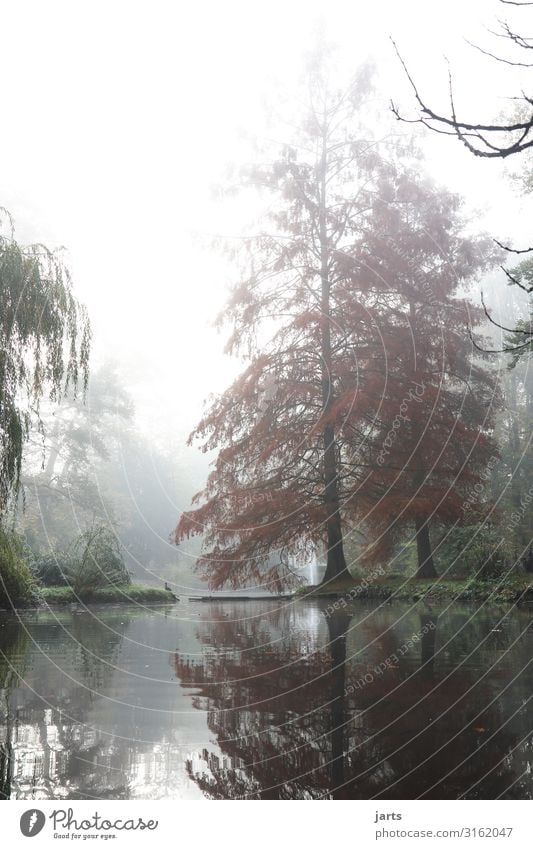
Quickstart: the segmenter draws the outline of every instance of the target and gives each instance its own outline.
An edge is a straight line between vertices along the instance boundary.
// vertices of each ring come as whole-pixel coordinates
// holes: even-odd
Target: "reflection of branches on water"
[[[229,645],[247,650],[252,646],[257,646],[269,643],[274,639],[287,639],[287,631],[297,630],[305,638],[305,631],[294,606],[283,601],[262,602],[262,615],[254,615],[255,611],[254,605],[246,602],[220,603],[212,602],[201,607],[198,623],[201,627],[198,633],[199,638],[208,645]],[[316,640],[309,635],[309,639],[315,646]],[[264,608],[267,603],[268,607],[265,615]]]
[[[350,616],[339,614],[321,622],[322,636],[304,631],[302,621],[289,623],[293,612],[288,610],[273,625],[269,620],[247,624],[248,634],[244,639],[240,623],[229,621],[209,624],[202,637],[207,646],[201,662],[177,654],[175,658],[176,672],[184,685],[196,688],[193,704],[206,710],[209,728],[216,734],[221,754],[207,751],[189,758],[187,772],[209,798],[318,798],[330,792],[335,783],[335,773],[344,766],[345,730],[344,701],[345,638]]]
[[[205,750],[200,757],[188,758],[186,764],[186,769],[190,779],[196,782],[206,798],[220,800],[225,799],[260,798],[261,787],[259,782],[247,773],[243,762],[237,763],[227,757],[220,758],[216,755]]]
[[[88,712],[92,703],[111,681],[113,660],[124,637],[117,620],[110,629],[93,617],[88,629],[86,614],[76,614],[61,622],[70,640],[77,646],[71,670],[49,665],[40,694],[26,688],[22,705],[8,710],[5,726],[8,744],[0,749],[4,762],[9,752],[10,781],[4,792],[7,798],[15,792],[16,798],[34,797],[36,793],[41,798],[76,798],[82,782],[86,792],[91,783],[91,772],[95,777],[94,796],[102,796],[96,784],[96,765],[100,754],[109,760],[103,753],[110,748],[110,741],[102,738],[87,725]],[[58,622],[45,615],[37,616],[29,629],[36,644],[46,657],[58,641]],[[14,620],[13,626],[16,639],[10,650],[10,655],[17,656],[22,653],[17,646],[22,639],[26,648],[29,644],[28,631]],[[1,630],[2,646],[6,655],[5,629]],[[126,792],[114,786],[112,792]],[[0,683],[3,674],[0,664]]]
[[[124,637],[125,626],[118,621],[110,628],[88,613],[74,616],[70,630],[70,634],[77,644],[79,659],[76,665],[82,676],[82,681],[88,689],[85,696],[93,701],[101,693],[112,678],[117,655]],[[90,628],[87,628],[86,616],[90,616]]]
[[[262,639],[254,645],[236,622],[207,623],[199,637],[207,644],[201,661],[176,654],[176,671],[184,685],[194,688],[193,705],[206,711],[209,728],[215,733],[220,752],[204,750],[188,759],[187,771],[206,796],[213,798],[392,798],[455,798],[462,793],[468,798],[532,798],[529,778],[531,748],[525,708],[522,712],[516,689],[506,690],[518,669],[528,664],[520,641],[513,650],[516,663],[497,663],[502,651],[510,646],[512,635],[494,626],[488,617],[471,617],[466,613],[451,613],[444,631],[436,615],[412,613],[391,623],[389,614],[375,613],[354,626],[346,615],[328,618],[326,626],[302,654],[299,643],[302,629],[282,626],[283,640],[277,640],[276,629],[270,629],[271,641],[265,640],[264,626],[253,626]],[[388,656],[397,657],[390,667],[359,688],[349,687]],[[411,635],[419,635],[407,652],[403,650]],[[493,667],[489,677],[478,670]],[[474,661],[461,663],[473,651]]]
[[[460,795],[471,798],[532,798],[532,789],[528,780],[530,751],[528,728],[517,714],[512,732],[507,723],[516,708],[502,695],[517,673],[514,664],[498,663],[488,678],[478,672],[479,654],[486,655],[485,669],[497,661],[501,648],[495,649],[493,644],[509,646],[510,637],[492,631],[490,621],[474,619],[464,613],[450,617],[454,628],[461,632],[451,638],[446,649],[436,654],[437,629],[428,630],[420,641],[420,667],[414,671],[407,655],[402,655],[399,642],[394,651],[398,661],[381,674],[370,676],[363,686],[348,688],[350,705],[357,704],[362,711],[373,754],[373,768],[367,772],[359,770],[352,780],[367,784],[369,796],[385,798],[456,798]],[[473,652],[478,655],[475,664],[464,662]],[[421,624],[428,623],[428,617],[420,617]]]
[[[12,689],[18,682],[20,677],[23,673],[28,644],[28,638],[26,632],[20,627],[18,622],[13,616],[2,620],[0,631],[1,640],[0,647],[0,692],[1,696],[0,731],[0,799],[10,799],[13,764],[12,740],[13,736],[13,717],[10,704],[10,694]]]
[[[13,615],[2,619],[0,631],[0,690],[9,691],[17,682],[24,671],[25,658],[28,646],[28,638],[26,632],[21,628],[17,619]]]

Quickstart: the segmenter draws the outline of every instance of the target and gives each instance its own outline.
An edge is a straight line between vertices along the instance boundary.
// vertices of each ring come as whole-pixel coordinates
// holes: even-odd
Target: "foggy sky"
[[[223,233],[240,222],[230,221],[211,196],[211,185],[220,177],[226,164],[243,154],[242,131],[262,130],[261,94],[275,76],[290,88],[301,68],[301,58],[321,17],[349,72],[369,56],[375,59],[384,110],[391,96],[408,112],[414,103],[388,38],[393,35],[428,100],[446,106],[447,56],[455,78],[459,113],[492,118],[496,109],[510,108],[504,97],[515,93],[517,73],[474,52],[463,39],[494,47],[484,26],[494,28],[503,8],[494,0],[453,0],[440,4],[425,0],[368,2],[236,2],[185,4],[174,2],[18,2],[2,2],[2,132],[0,136],[0,202],[16,216],[18,238],[67,245],[77,293],[87,303],[94,328],[94,362],[113,354],[127,370],[141,426],[162,438],[180,438],[195,422],[206,394],[222,389],[237,366],[221,356],[224,339],[209,326],[224,297],[229,270],[205,244],[209,234]],[[527,232],[523,203],[502,178],[503,164],[474,159],[456,141],[427,135],[427,167],[437,179],[464,193],[470,205],[480,210],[479,224],[502,236]],[[521,13],[509,8],[508,18],[514,22]]]

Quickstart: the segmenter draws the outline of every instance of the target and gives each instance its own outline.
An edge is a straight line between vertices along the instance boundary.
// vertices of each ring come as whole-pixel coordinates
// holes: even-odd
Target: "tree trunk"
[[[513,371],[508,378],[507,386],[506,399],[508,409],[509,423],[508,432],[511,466],[514,471],[511,479],[509,493],[512,510],[519,513],[521,505],[522,491],[519,467],[521,456],[520,438],[517,418],[518,414],[518,402],[515,375]],[[519,559],[522,548],[521,539],[521,526],[516,526],[513,533],[514,551],[513,555],[515,560]]]
[[[421,517],[418,517],[415,524],[416,528],[417,554],[418,556],[418,569],[415,577],[420,578],[435,578],[437,575],[433,560],[429,531],[428,520]]]
[[[327,564],[322,583],[326,583],[340,577],[351,577],[347,567],[343,547],[342,527],[337,489],[336,470],[334,464],[328,464],[328,454],[334,452],[334,436],[330,437],[329,443],[327,442],[330,428],[326,428],[324,435],[325,450],[324,455],[324,465],[326,469],[325,480],[325,501],[327,513]]]
[[[322,583],[328,582],[340,577],[350,577],[344,555],[338,484],[337,461],[334,424],[326,421],[323,433],[323,444],[324,500],[326,511],[327,551],[327,565]],[[330,304],[330,285],[328,261],[329,257],[329,246],[326,216],[327,129],[326,115],[324,121],[320,170],[319,233],[321,257],[321,307],[322,407],[322,415],[326,417],[333,404],[331,333]]]
[[[533,419],[533,379],[530,367],[525,371],[524,380],[525,404],[524,412],[523,427],[524,438],[522,438],[524,457],[523,462],[525,484],[530,484],[533,479],[533,446],[528,438],[532,431]],[[525,511],[523,524],[525,540],[525,545],[533,540],[533,512],[530,506]]]

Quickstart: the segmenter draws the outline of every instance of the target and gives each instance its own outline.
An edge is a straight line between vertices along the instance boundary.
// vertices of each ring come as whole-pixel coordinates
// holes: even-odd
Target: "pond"
[[[155,608],[104,606],[87,611],[55,610],[0,614],[0,797],[15,799],[124,799],[205,798],[297,799],[532,798],[530,698],[533,692],[533,617],[525,610],[447,606],[351,604],[330,614],[324,601],[232,600],[180,604]]]

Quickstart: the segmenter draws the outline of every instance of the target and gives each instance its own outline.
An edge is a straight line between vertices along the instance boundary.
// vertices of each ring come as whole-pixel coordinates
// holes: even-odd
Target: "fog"
[[[229,163],[246,161],[249,136],[270,133],[264,102],[278,85],[290,95],[301,72],[302,58],[320,27],[337,46],[348,75],[363,61],[373,59],[384,116],[392,97],[407,116],[414,107],[412,93],[389,38],[395,40],[414,78],[436,105],[447,106],[448,67],[456,83],[458,110],[485,119],[508,107],[520,73],[476,52],[467,42],[488,46],[502,8],[486,0],[437,4],[416,0],[407,3],[309,2],[254,4],[239,2],[191,4],[126,2],[81,4],[21,2],[4,6],[2,64],[3,133],[0,138],[2,204],[14,215],[18,239],[65,246],[78,295],[88,306],[93,328],[93,369],[111,360],[116,363],[136,407],[136,426],[153,445],[176,451],[189,465],[204,469],[206,458],[185,447],[185,438],[197,420],[206,396],[223,389],[240,365],[223,354],[225,335],[212,327],[233,271],[209,243],[215,235],[236,236],[249,226],[246,202],[223,203],[212,193]],[[520,198],[506,177],[506,165],[473,158],[459,143],[422,131],[419,139],[427,158],[425,166],[439,182],[463,193],[479,227],[500,237],[526,238],[529,200]],[[188,504],[175,503],[176,515]]]
[[[34,837],[46,823],[44,802],[200,799],[346,799],[373,802],[366,827],[373,840],[409,835],[512,837],[513,819],[480,821],[473,827],[409,821],[404,800],[533,799],[530,726],[533,545],[533,216],[533,63],[521,62],[533,46],[533,3],[526,0],[287,0],[181,3],[176,0],[0,0],[1,51],[0,216],[0,799],[28,800],[22,819],[15,809],[14,832]],[[70,806],[53,837],[78,838],[89,829]],[[112,837],[135,820],[104,820],[96,812],[91,837]]]
[[[375,59],[384,110],[391,96],[408,112],[413,102],[388,36],[393,36],[424,91],[444,103],[447,86],[447,56],[460,87],[463,104],[486,117],[507,104],[501,98],[513,92],[514,69],[509,69],[507,92],[495,62],[473,52],[464,38],[484,44],[490,39],[483,25],[494,28],[498,4],[484,0],[438,4],[423,2],[337,3],[107,3],[21,2],[3,8],[2,95],[4,131],[0,139],[2,201],[16,217],[18,236],[67,246],[78,294],[88,305],[94,329],[94,358],[112,354],[131,367],[139,415],[147,427],[175,433],[194,424],[204,395],[224,386],[232,367],[220,358],[223,340],[209,325],[223,301],[229,270],[206,245],[210,234],[229,232],[224,208],[212,198],[211,187],[220,179],[227,164],[247,155],[242,133],[264,130],[261,96],[275,78],[290,90],[301,70],[302,53],[310,46],[316,26],[322,19],[329,37],[338,44],[347,68],[353,69],[369,56]],[[519,201],[499,180],[499,166],[474,159],[457,144],[423,134],[430,169],[437,178],[461,190],[499,232],[510,230],[509,210],[520,220]]]

